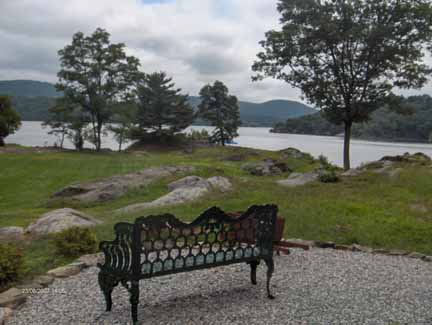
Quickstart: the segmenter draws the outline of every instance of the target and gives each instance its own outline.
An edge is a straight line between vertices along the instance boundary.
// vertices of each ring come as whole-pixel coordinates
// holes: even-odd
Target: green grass
[[[432,254],[432,167],[406,166],[401,174],[395,178],[368,172],[358,177],[346,178],[338,183],[323,184],[318,182],[299,188],[284,188],[274,184],[279,177],[256,177],[249,175],[240,168],[245,161],[235,162],[225,160],[227,156],[249,151],[247,149],[227,148],[204,148],[191,155],[179,151],[153,152],[143,155],[119,153],[38,153],[0,154],[0,226],[25,226],[52,207],[47,206],[48,199],[54,192],[71,183],[94,180],[117,174],[132,172],[151,166],[170,165],[191,165],[197,167],[197,175],[207,177],[217,175],[229,177],[234,185],[234,191],[225,194],[217,193],[193,203],[164,208],[146,210],[135,214],[121,215],[114,213],[115,209],[134,203],[152,200],[168,192],[166,184],[175,179],[165,179],[140,190],[134,191],[123,197],[111,202],[97,205],[77,205],[71,206],[101,219],[103,224],[95,228],[99,240],[113,239],[112,227],[118,221],[133,221],[137,216],[165,212],[170,212],[185,220],[193,219],[206,209],[215,205],[227,211],[242,211],[252,204],[275,203],[280,207],[280,215],[286,219],[285,236],[317,240],[329,240],[344,244],[356,243],[379,248],[401,249]],[[70,261],[52,254],[53,250],[48,239],[41,239],[26,245],[25,256],[27,275],[37,274],[55,266]],[[306,160],[291,160],[286,163],[296,171],[308,171],[317,165]],[[280,158],[279,153],[254,150],[259,155],[249,155],[246,161],[257,161],[266,158]],[[416,204],[425,207],[427,212],[417,211],[411,207]]]

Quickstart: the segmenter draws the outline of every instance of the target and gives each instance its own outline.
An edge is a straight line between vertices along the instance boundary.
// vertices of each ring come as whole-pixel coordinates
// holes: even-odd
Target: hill
[[[7,80],[1,81],[0,79],[0,94],[5,94],[14,97],[60,97],[62,94],[57,92],[53,84],[47,82],[43,82],[30,80]]]
[[[55,98],[60,96],[52,83],[27,80],[12,80],[10,81],[0,81],[0,94],[8,95],[13,97],[14,106],[21,115],[23,120],[32,121],[38,121],[45,120],[48,113],[48,108],[54,104]],[[316,110],[308,106],[298,102],[286,100],[273,100],[263,103],[256,103],[240,101],[240,113],[243,126],[271,126],[291,118],[299,117],[315,113]],[[197,107],[200,101],[199,97],[194,96],[190,96],[189,100],[192,106]],[[202,124],[202,121],[197,121],[198,124]]]
[[[386,108],[382,108],[374,112],[368,122],[361,124],[354,124],[353,131],[353,136],[357,138],[372,140],[399,141],[414,142],[428,142],[432,141],[432,97],[426,95],[421,96],[413,96],[409,97],[404,100],[412,109],[411,115],[406,115],[399,114],[394,110]],[[276,133],[290,133],[320,135],[336,135],[344,132],[344,127],[331,124],[318,113],[297,118],[289,119],[285,122],[276,124],[272,131]]]

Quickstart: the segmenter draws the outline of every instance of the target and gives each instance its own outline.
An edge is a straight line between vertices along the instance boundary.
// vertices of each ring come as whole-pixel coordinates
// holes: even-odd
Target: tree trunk
[[[64,145],[65,133],[67,131],[63,130],[61,138],[60,147],[62,150]]]
[[[352,122],[345,122],[344,144],[344,170],[349,170],[350,168],[350,146],[351,136]]]
[[[4,139],[1,135],[0,137],[0,147],[4,147],[5,145]]]
[[[122,150],[123,135],[120,135],[119,142],[119,146],[118,151],[121,152]]]
[[[98,153],[101,149],[101,133],[102,125],[100,124],[98,124],[97,128],[97,132],[96,147],[96,151],[98,151]]]

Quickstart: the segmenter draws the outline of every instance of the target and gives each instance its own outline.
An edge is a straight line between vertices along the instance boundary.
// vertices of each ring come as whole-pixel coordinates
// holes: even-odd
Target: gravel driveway
[[[365,323],[369,324],[392,323],[432,323],[432,264],[417,259],[318,249],[308,251],[294,250],[291,255],[275,257],[276,272],[273,278],[273,291],[277,300],[268,300],[265,291],[265,265],[258,267],[258,286],[252,286],[249,281],[249,266],[242,264],[180,274],[141,281],[139,318],[143,324],[247,324],[327,323]],[[90,268],[76,276],[63,280],[56,280],[48,293],[34,294],[7,324],[130,324],[130,313],[128,295],[125,289],[118,287],[113,292],[113,312],[104,312],[104,301],[97,283],[97,268]]]

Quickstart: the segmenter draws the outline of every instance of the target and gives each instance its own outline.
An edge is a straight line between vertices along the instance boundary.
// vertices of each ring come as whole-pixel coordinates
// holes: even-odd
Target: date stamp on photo
[[[23,288],[22,291],[23,294],[31,294],[29,295],[36,294],[66,294],[66,290],[63,288]]]

